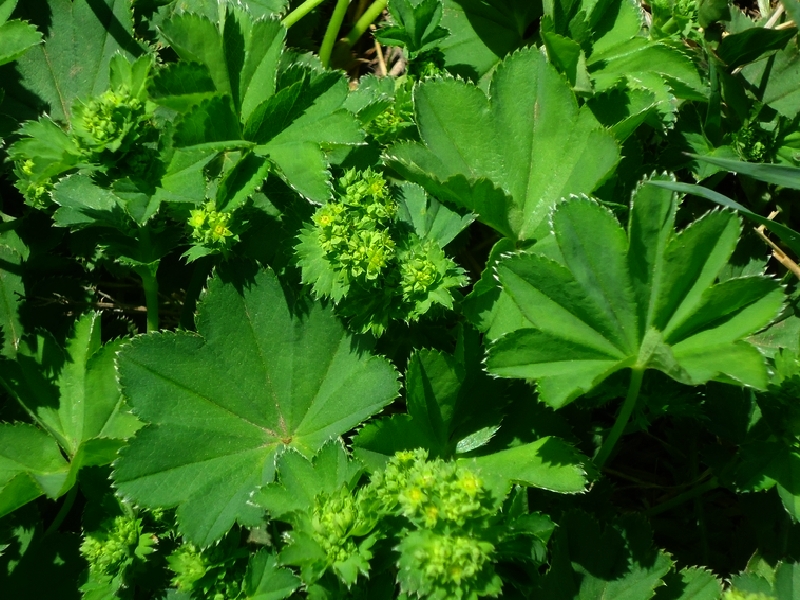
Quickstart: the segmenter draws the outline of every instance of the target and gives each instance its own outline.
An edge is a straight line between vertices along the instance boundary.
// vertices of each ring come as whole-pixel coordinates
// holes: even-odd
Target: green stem
[[[708,540],[708,530],[705,517],[705,513],[701,495],[697,495],[693,500],[695,513],[700,532],[703,564],[708,564],[710,550]],[[699,473],[698,446],[699,431],[693,427],[690,450],[690,475],[693,481],[698,479]]]
[[[352,47],[366,31],[369,27],[381,14],[388,4],[388,0],[376,0],[373,4],[369,6],[355,24],[350,32],[347,36],[346,40],[348,47]]]
[[[76,498],[78,486],[74,484],[65,497],[63,502],[55,518],[43,535],[47,536],[58,530],[58,529],[71,509]]]
[[[158,284],[156,276],[157,266],[157,262],[155,266],[147,265],[135,268],[135,270],[142,280],[147,310],[147,333],[159,330],[159,313]]]
[[[294,24],[311,12],[312,10],[325,1],[326,0],[305,0],[302,4],[288,14],[282,21],[282,23],[287,30]]]
[[[644,372],[643,368],[634,367],[631,371],[631,377],[628,392],[625,401],[608,437],[603,444],[598,453],[594,461],[597,467],[601,468],[608,459],[616,443],[621,436],[634,410],[642,383]]]
[[[719,481],[715,476],[708,480],[708,481],[677,496],[667,501],[648,510],[644,514],[648,516],[653,516],[667,511],[681,505],[686,502],[702,495],[709,491],[716,489],[720,487]]]
[[[336,6],[327,27],[319,53],[319,57],[322,63],[323,67],[328,68],[333,47],[338,37],[350,0],[337,0]]]

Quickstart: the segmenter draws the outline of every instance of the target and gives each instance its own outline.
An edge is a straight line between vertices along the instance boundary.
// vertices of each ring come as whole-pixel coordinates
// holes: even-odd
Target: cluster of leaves
[[[376,0],[372,3],[274,0],[0,0],[0,382],[0,590],[19,598],[262,600],[545,598],[555,600],[794,600],[800,588],[800,265],[800,225],[793,202],[800,187],[800,4],[795,0],[738,7],[723,0],[553,0]],[[379,75],[364,71],[374,51]]]
[[[282,535],[287,545],[278,556],[281,562],[300,567],[302,580],[312,594],[332,594],[344,584],[353,594],[358,580],[365,577],[397,580],[401,593],[408,597],[476,599],[500,594],[501,581],[494,567],[498,562],[523,558],[513,552],[528,538],[545,545],[555,525],[544,515],[527,513],[520,488],[514,491],[511,498],[504,498],[507,490],[490,489],[470,465],[437,459],[428,461],[426,450],[398,452],[361,487],[356,487],[364,468],[356,461],[348,461],[347,453],[340,444],[328,444],[311,463],[295,453],[285,453],[279,460],[280,483],[273,483],[257,492],[253,502],[266,508],[273,518],[290,524],[293,528]],[[534,566],[541,562],[529,557]]]

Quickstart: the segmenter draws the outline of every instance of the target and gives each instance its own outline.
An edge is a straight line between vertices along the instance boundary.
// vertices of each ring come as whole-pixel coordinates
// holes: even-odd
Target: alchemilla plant
[[[800,63],[798,2],[451,0],[0,0],[0,595],[17,598],[108,600],[481,600],[794,600],[800,596],[800,224],[793,206],[800,186]]]

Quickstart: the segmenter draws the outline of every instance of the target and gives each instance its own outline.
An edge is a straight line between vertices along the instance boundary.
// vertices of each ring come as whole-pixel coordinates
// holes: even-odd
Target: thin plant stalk
[[[388,0],[377,0],[372,4],[367,9],[357,21],[350,32],[347,36],[346,41],[348,47],[352,47],[369,28],[372,23],[380,16],[388,4]]]
[[[288,14],[282,21],[282,23],[287,30],[294,24],[311,12],[316,7],[324,2],[326,0],[305,0],[302,4]]]
[[[598,468],[602,468],[610,456],[616,443],[621,436],[631,416],[636,405],[641,387],[645,368],[633,367],[631,370],[631,377],[628,392],[625,401],[621,410],[617,417],[610,433],[600,449],[594,461]]]
[[[327,27],[319,53],[319,57],[322,63],[323,67],[327,68],[329,66],[331,54],[335,43],[338,37],[350,0],[337,0],[336,6]]]
[[[662,513],[681,505],[686,502],[694,499],[708,492],[721,487],[719,481],[715,476],[705,482],[673,498],[646,511],[644,514],[648,516],[654,516]]]
[[[70,511],[76,498],[78,487],[76,483],[69,491],[65,497],[59,510],[55,518],[45,532],[43,536],[47,536],[57,531]]]
[[[147,311],[147,333],[159,330],[159,315],[158,284],[156,274],[157,266],[145,265],[134,269],[141,279],[144,291]]]

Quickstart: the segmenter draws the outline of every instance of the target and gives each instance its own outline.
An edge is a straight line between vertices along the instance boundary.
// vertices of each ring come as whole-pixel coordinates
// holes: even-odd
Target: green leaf
[[[161,25],[162,31],[186,66],[169,67],[157,74],[150,91],[159,103],[176,108],[193,107],[178,120],[175,135],[176,146],[191,150],[224,150],[254,148],[258,159],[252,157],[233,175],[234,193],[227,187],[219,193],[231,196],[218,199],[231,209],[259,186],[268,167],[264,158],[291,187],[313,201],[324,202],[331,196],[329,161],[325,151],[334,145],[362,144],[364,136],[356,118],[344,108],[348,90],[346,79],[339,73],[295,66],[278,76],[278,67],[284,46],[285,30],[278,19],[254,19],[246,12],[229,7],[224,20],[220,24],[198,14],[185,13],[173,16]]]
[[[618,142],[623,142],[635,131],[638,126],[644,123],[659,106],[659,102],[655,95],[652,91],[641,89],[624,89],[614,88],[591,98],[587,103],[592,112],[599,122],[611,130]]]
[[[405,378],[407,410],[410,421],[398,415],[372,423],[361,429],[352,442],[361,452],[385,454],[390,457],[399,451],[422,447],[428,450],[430,456],[448,459],[478,448],[489,442],[500,423],[509,392],[503,383],[485,374],[481,368],[482,350],[477,332],[467,327],[460,329],[454,355],[432,350],[418,350],[409,359]],[[398,429],[407,433],[395,436],[391,433]],[[491,406],[486,405],[485,398],[494,398]]]
[[[247,124],[246,135],[257,143],[255,153],[268,158],[276,165],[278,173],[294,189],[308,198],[317,202],[325,202],[331,197],[331,188],[328,160],[321,148],[336,144],[347,145],[361,144],[364,137],[357,120],[350,112],[343,108],[348,92],[346,80],[337,72],[321,72],[297,68],[290,75],[297,79],[259,106]]]
[[[15,357],[23,333],[23,329],[18,312],[20,299],[25,293],[22,276],[22,267],[25,257],[17,249],[5,244],[0,244],[0,260],[3,267],[0,271],[0,325],[2,333],[2,355],[11,358]]]
[[[315,304],[306,311],[300,304],[290,308],[275,275],[263,270],[244,283],[227,283],[219,276],[212,279],[197,318],[197,333],[164,333],[137,338],[120,352],[119,368],[122,390],[141,419],[153,424],[137,433],[117,463],[114,478],[121,493],[149,507],[178,507],[178,524],[190,539],[205,546],[220,537],[238,520],[243,523],[258,522],[262,513],[246,503],[252,491],[273,480],[276,454],[287,445],[310,457],[330,438],[339,436],[381,409],[398,394],[397,374],[388,362],[356,348],[330,310]]]
[[[400,144],[388,149],[390,163],[406,178],[419,183],[434,195],[457,203],[462,207],[477,213],[480,220],[513,239],[524,240],[538,237],[546,231],[546,217],[558,199],[572,193],[590,192],[597,187],[615,166],[619,158],[619,150],[612,136],[597,123],[587,108],[579,109],[574,95],[562,78],[536,49],[522,50],[506,59],[494,73],[488,98],[477,88],[459,81],[445,80],[425,82],[415,92],[417,120],[423,144]],[[464,178],[467,188],[485,187],[488,181],[510,197],[499,202],[496,193],[465,194],[453,192],[451,182],[458,177]]]
[[[664,577],[665,586],[657,589],[653,600],[719,600],[722,593],[722,582],[711,572],[699,567],[682,568],[678,573],[671,573]]]
[[[0,0],[0,25],[4,24],[11,16],[13,12],[16,7],[18,0]]]
[[[29,184],[49,182],[54,178],[77,167],[82,158],[80,149],[73,138],[69,136],[54,122],[45,116],[36,121],[29,121],[23,124],[17,132],[21,138],[8,148],[9,158],[19,163],[32,162],[30,177],[17,182],[17,186],[24,194],[27,190],[25,186]]]
[[[219,22],[220,14],[220,6],[234,7],[239,9],[244,8],[255,18],[277,16],[286,10],[289,0],[219,0],[215,3],[207,0],[182,0],[178,3],[172,2],[160,9],[166,19],[176,14],[191,13],[202,15],[215,23]]]
[[[791,600],[796,597],[800,591],[800,563],[796,563],[782,562],[778,567],[775,574],[774,590],[778,600]]]
[[[491,481],[494,488],[508,492],[514,483],[561,493],[580,493],[586,491],[587,473],[584,465],[588,464],[588,459],[563,440],[553,437],[546,437],[531,443],[517,446],[491,454],[471,459],[459,459],[466,467],[473,465],[480,470],[481,475]]]
[[[565,36],[552,32],[543,31],[541,35],[544,43],[547,49],[549,61],[560,71],[566,74],[573,88],[577,85],[576,84],[581,57],[581,49],[579,44],[573,40]]]
[[[24,54],[28,50],[39,44],[42,39],[41,33],[34,26],[19,20],[14,20],[0,23],[0,65],[8,63],[16,59]]]
[[[515,244],[511,240],[504,238],[497,242],[491,250],[488,261],[479,281],[473,287],[473,291],[464,299],[463,308],[465,316],[481,331],[487,334],[489,339],[496,339],[502,335],[521,328],[532,327],[532,323],[528,320],[509,295],[502,293],[502,289],[495,276],[495,268],[502,255],[516,250]]]
[[[380,29],[375,36],[383,45],[398,46],[404,46],[409,54],[409,58],[413,60],[415,55],[435,47],[439,41],[447,36],[449,32],[439,25],[442,19],[443,9],[442,0],[423,0],[415,3],[410,0],[389,0],[388,9],[396,25]]]
[[[301,582],[289,569],[279,566],[275,556],[262,549],[253,555],[250,559],[244,581],[245,600],[282,600],[289,597],[300,586]]]
[[[49,107],[48,116],[57,121],[68,121],[73,104],[76,100],[99,95],[109,88],[109,65],[114,55],[118,53],[131,60],[143,52],[133,36],[133,18],[130,0],[48,0],[27,0],[20,7],[20,15],[36,23],[46,23],[47,36],[44,44],[32,49],[17,60],[16,67],[22,76],[21,83],[23,88],[38,95]]]
[[[251,501],[268,510],[273,518],[280,519],[289,513],[297,511],[307,511],[313,508],[315,496],[322,493],[330,494],[343,488],[353,489],[363,471],[363,467],[359,462],[350,460],[341,440],[333,440],[325,445],[311,462],[296,451],[289,450],[281,454],[277,461],[276,469],[281,483],[274,482],[254,492]]]
[[[51,499],[59,496],[69,473],[69,465],[63,457],[55,440],[44,432],[33,426],[20,424],[16,425],[0,424],[0,517],[8,514],[45,493]]]
[[[111,226],[124,231],[127,224],[127,216],[124,209],[125,202],[112,191],[98,187],[88,175],[76,174],[62,179],[55,187],[53,193],[53,199],[59,207],[54,215],[54,224],[59,227]]]
[[[148,83],[148,91],[150,99],[156,103],[180,112],[186,112],[193,106],[211,98],[217,94],[217,89],[206,65],[189,62],[179,62],[166,65],[155,73]]]
[[[399,204],[400,218],[412,225],[416,234],[423,240],[434,240],[442,249],[474,221],[474,215],[468,213],[463,215],[449,209],[433,197],[428,196],[421,186],[408,182],[402,182],[399,187],[400,200]]]
[[[726,36],[721,41],[717,49],[717,54],[731,71],[748,63],[754,62],[768,53],[783,49],[789,40],[797,34],[797,28],[791,28],[780,30],[760,28],[754,28]]]
[[[583,512],[569,512],[561,519],[554,535],[555,540],[550,569],[543,581],[542,597],[555,600],[579,599],[584,600],[601,600],[607,598],[618,600],[639,600],[652,597],[656,588],[662,584],[661,579],[671,570],[672,562],[667,554],[652,548],[652,534],[644,523],[636,518],[620,518],[603,529],[593,517]]]
[[[283,50],[285,30],[278,19],[254,19],[245,11],[229,8],[223,23],[217,24],[202,16],[190,13],[178,14],[161,24],[160,29],[172,48],[183,61],[204,64],[218,93],[232,98],[236,113],[241,122],[246,122],[257,106],[275,92],[277,63]],[[167,81],[161,84],[173,88],[180,88],[181,79],[174,76],[186,75],[186,67],[161,74]],[[208,83],[195,68],[188,84],[189,89],[195,89],[199,85],[207,89]]]
[[[623,77],[633,82],[640,81],[645,89],[656,90],[653,86],[647,83],[647,74],[657,74],[677,97],[701,101],[705,100],[706,90],[697,69],[690,58],[680,49],[663,42],[651,42],[642,38],[636,37],[601,52],[595,52],[587,61],[587,67],[598,91],[614,88]]]
[[[270,164],[268,160],[253,154],[249,153],[234,166],[226,175],[218,187],[215,208],[221,212],[231,211],[245,203],[250,196],[262,186],[270,171]]]
[[[800,233],[780,223],[757,214],[731,199],[717,192],[698,185],[667,181],[653,181],[652,184],[673,191],[687,193],[710,200],[724,207],[733,209],[779,236],[782,242],[793,251],[796,255],[800,256]],[[774,173],[770,169],[765,176],[774,177]],[[736,163],[737,161],[725,161],[725,163]],[[737,163],[741,165],[747,165],[752,163]],[[724,160],[714,158],[714,162]],[[761,171],[753,170],[763,176]],[[757,165],[762,166],[779,166],[777,165]],[[711,157],[703,157],[704,160]]]
[[[353,440],[353,453],[356,458],[366,465],[368,471],[372,473],[385,468],[387,462],[393,457],[396,452],[426,447],[432,442],[408,414],[397,414],[390,417],[379,419],[367,424],[358,431],[358,435]]]
[[[450,32],[449,36],[440,41],[437,45],[444,55],[446,68],[451,72],[476,81],[490,72],[507,55],[526,44],[528,30],[531,24],[541,16],[541,9],[538,3],[513,0],[443,0],[444,8],[441,26]]]
[[[206,181],[204,169],[215,156],[215,151],[208,149],[177,149],[173,155],[154,195],[159,202],[163,201],[189,204],[193,206],[203,204],[206,199]]]
[[[698,22],[701,28],[705,28],[718,21],[731,21],[731,15],[728,0],[698,0]]]
[[[490,349],[487,370],[500,376],[536,379],[540,397],[553,407],[560,407],[593,388],[612,373],[623,368],[659,369],[683,384],[697,385],[718,377],[761,389],[767,385],[765,361],[756,348],[741,340],[764,327],[778,315],[783,304],[783,292],[777,280],[759,276],[737,278],[714,284],[737,244],[741,223],[732,212],[709,212],[678,234],[673,231],[676,200],[669,191],[645,183],[633,197],[628,235],[609,212],[588,198],[573,198],[558,205],[552,219],[556,242],[564,259],[563,266],[541,255],[524,254],[501,261],[496,270],[504,290],[535,328],[517,330],[498,339]]]
[[[173,139],[175,147],[192,151],[214,150],[218,152],[245,148],[253,146],[243,139],[241,128],[237,118],[233,111],[229,97],[214,96],[193,107],[176,121]]]
[[[800,168],[786,165],[763,163],[753,163],[717,157],[691,155],[695,159],[711,163],[731,172],[740,173],[756,179],[791,189],[800,190]]]
[[[764,103],[773,108],[788,119],[794,119],[800,111],[800,90],[792,84],[793,79],[800,76],[800,51],[796,44],[788,44],[786,48],[775,55],[774,61],[768,71],[762,99]]]
[[[553,3],[546,10],[548,14],[543,21],[543,38],[554,63],[565,63],[564,57],[570,55],[565,71],[573,82],[575,69],[588,70],[597,93],[618,88],[621,81],[627,81],[628,88],[648,90],[662,100],[660,110],[667,121],[671,121],[673,108],[669,96],[702,101],[706,98],[706,90],[699,73],[689,56],[683,52],[682,46],[669,41],[656,41],[648,38],[640,5],[630,0],[614,0],[599,2],[584,1],[572,3]],[[578,65],[579,49],[585,53],[585,65]],[[572,41],[573,45],[568,50],[567,41]]]
[[[81,466],[108,464],[114,460],[118,449],[124,444],[124,440],[133,435],[141,424],[127,412],[117,385],[114,361],[121,342],[112,342],[102,347],[100,341],[100,314],[90,312],[76,321],[75,330],[66,347],[65,360],[56,377],[50,377],[48,364],[39,364],[29,352],[21,352],[16,361],[4,360],[0,363],[0,382],[56,440],[70,460],[71,468],[69,487]]]

